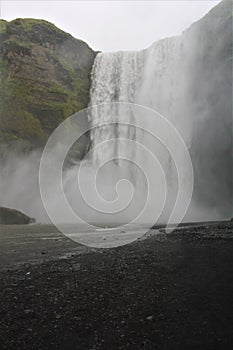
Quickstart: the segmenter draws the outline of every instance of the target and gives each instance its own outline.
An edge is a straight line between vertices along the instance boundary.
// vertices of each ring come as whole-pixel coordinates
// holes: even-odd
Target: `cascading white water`
[[[136,118],[145,118],[145,126],[154,133],[156,132],[154,123],[149,121],[143,114],[134,113],[128,106],[128,110],[120,108],[116,105],[111,105],[112,102],[129,103],[138,104],[152,109],[158,112],[173,123],[178,130],[181,129],[182,121],[178,114],[179,112],[179,95],[182,88],[180,84],[182,80],[179,76],[182,62],[181,57],[181,39],[176,37],[161,40],[155,43],[148,49],[136,52],[99,53],[95,60],[92,72],[92,83],[90,95],[90,107],[95,105],[104,104],[96,111],[91,111],[90,120],[93,126],[99,123],[114,123],[111,125],[95,128],[91,131],[92,151],[92,159],[95,164],[101,164],[106,160],[113,159],[117,165],[121,164],[119,158],[124,157],[126,150],[124,150],[125,145],[120,139],[134,140],[151,148],[152,143],[165,173],[168,186],[174,192],[176,187],[173,183],[176,175],[172,160],[169,154],[158,142],[156,143],[142,131],[128,125],[127,126],[119,125],[118,121],[123,119],[119,113],[125,112],[124,118],[124,122],[134,124]],[[130,172],[133,166],[129,163],[128,171],[123,170],[118,167],[113,172],[121,172],[124,178],[126,173],[132,183],[140,183],[142,193],[144,190],[142,179],[138,172],[134,170]],[[134,146],[130,144],[127,148],[127,154],[130,154],[131,162],[137,162],[139,156]],[[118,141],[112,143],[112,148],[108,143],[104,144],[106,140],[118,139]],[[145,165],[147,161],[146,157],[143,161]],[[158,188],[162,185],[157,181]],[[99,144],[103,145],[100,147],[95,147]],[[170,198],[170,203],[174,202]],[[171,137],[168,133],[167,138]]]
[[[90,95],[91,95],[90,106],[97,105],[103,103],[107,104],[113,102],[128,102],[132,103],[136,102],[136,95],[141,84],[144,62],[144,51],[140,52],[118,52],[114,53],[98,54],[95,60],[92,72],[92,83]],[[115,122],[114,126],[100,128],[92,130],[91,137],[93,148],[98,144],[106,140],[113,138],[125,137],[128,139],[136,139],[135,132],[132,128],[118,127],[117,122],[118,118],[116,109],[113,111],[109,105],[101,106],[101,113],[96,113],[92,110],[91,121],[94,124],[100,122],[105,123]],[[114,149],[105,149],[102,147],[101,155],[99,151],[94,151],[94,161],[95,163],[107,153],[110,157],[117,158],[120,153],[119,150],[120,146],[120,141],[116,144]],[[132,114],[128,114],[125,121],[131,123],[133,118]]]
[[[99,53],[96,57],[92,71],[92,82],[90,96],[90,106],[97,105],[102,103],[119,102],[128,102],[142,105],[153,109],[163,115],[168,119],[173,122],[178,129],[181,124],[179,118],[175,119],[177,116],[177,98],[180,87],[180,81],[179,77],[181,62],[181,41],[179,37],[174,37],[161,40],[155,43],[149,48],[145,50],[134,52],[125,52]],[[108,139],[118,137],[125,137],[134,138],[135,134],[132,135],[132,129],[116,128],[105,128],[105,132],[100,128],[92,131],[91,138],[93,146]],[[94,125],[98,122],[106,122],[117,121],[116,111],[109,110],[108,106],[102,107],[102,113],[92,113],[91,117],[91,121]],[[94,160],[98,162],[98,160],[102,155],[94,151]],[[117,150],[111,150],[111,152],[115,152],[115,156],[117,156]],[[129,118],[133,118],[131,114]]]
[[[178,90],[180,70],[181,58],[181,39],[178,37],[174,37],[161,40],[153,44],[146,50],[142,80],[138,91],[137,102],[143,105],[154,109],[170,120],[175,119],[173,118],[176,107],[177,92]]]

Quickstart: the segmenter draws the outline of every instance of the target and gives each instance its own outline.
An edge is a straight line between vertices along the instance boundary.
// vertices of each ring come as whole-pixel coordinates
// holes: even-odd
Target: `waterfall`
[[[121,102],[126,102],[135,103],[137,98],[137,93],[141,84],[144,62],[144,51],[140,52],[125,52],[107,53],[105,54],[99,53],[95,60],[92,72],[92,80],[90,105],[98,105],[102,103]],[[92,130],[91,137],[93,148],[103,141],[113,138],[125,137],[128,139],[135,139],[135,129],[119,127],[117,123],[118,118],[117,111],[113,111],[109,105],[101,106],[101,113],[92,112],[91,121],[94,124],[100,122],[115,122],[114,127],[105,127]],[[119,155],[120,141],[116,144],[114,149],[106,150],[102,151],[101,153],[94,151],[94,161],[98,163],[98,159],[107,154],[116,158]],[[129,113],[127,122],[131,122],[133,117],[130,113]]]
[[[159,142],[154,140],[143,131],[128,125],[121,125],[120,120],[134,125],[136,119],[144,120],[145,127],[153,133],[157,132],[155,123],[148,118],[146,110],[137,113],[133,107],[115,104],[110,104],[114,102],[135,104],[147,107],[156,111],[172,122],[178,129],[182,122],[179,118],[177,105],[179,101],[179,95],[181,87],[179,78],[181,67],[181,40],[177,37],[160,40],[146,50],[130,52],[99,53],[95,59],[92,71],[92,82],[90,94],[90,106],[102,105],[96,110],[91,110],[89,118],[93,126],[103,123],[111,123],[113,124],[95,128],[91,131],[92,159],[93,163],[100,166],[110,159],[115,163],[116,167],[109,172],[109,176],[113,179],[117,172],[119,177],[128,178],[132,184],[139,184],[141,194],[146,186],[146,181],[140,172],[130,164],[126,165],[121,159],[127,154],[132,162],[143,162],[143,168],[149,169],[150,165],[147,157],[140,155],[134,144],[129,142],[126,146],[122,139],[132,140],[141,143],[150,149],[153,145],[153,151],[157,156],[164,171],[168,187],[170,207],[174,204],[174,194],[177,190],[174,180],[177,176],[170,154]],[[154,186],[157,190],[158,201],[162,201],[163,196],[158,190],[162,187],[161,178],[154,173]],[[118,139],[110,144],[105,141]],[[168,140],[171,135],[167,134]]]
[[[153,44],[146,50],[131,52],[126,51],[109,53],[99,53],[95,59],[92,71],[92,79],[90,104],[92,105],[109,102],[121,102],[142,103],[149,107],[156,107],[162,111],[166,103],[170,105],[173,98],[172,94],[177,88],[176,84],[179,71],[179,66],[181,51],[181,41],[179,37],[175,37],[161,40]]]
[[[175,124],[179,129],[180,121],[174,119],[177,115],[177,103],[179,87],[179,80],[181,56],[181,41],[179,37],[174,37],[161,40],[155,43],[146,50],[130,52],[99,53],[95,59],[92,71],[92,81],[90,95],[90,106],[98,105],[103,103],[120,102],[128,102],[142,105],[153,109],[160,113]],[[90,117],[92,123],[116,121],[116,128],[105,128],[104,132],[101,128],[92,131],[91,137],[93,147],[99,143],[112,138],[121,137],[136,138],[135,134],[131,128],[125,129],[121,127],[117,128],[117,116],[115,111],[109,110],[109,106],[103,106],[100,113],[93,113]],[[97,161],[102,155],[94,151],[94,161]],[[131,122],[133,117],[130,112],[126,121]],[[110,151],[117,156],[117,149]]]
[[[177,82],[179,85],[179,79],[181,59],[181,39],[177,37],[160,40],[151,45],[151,47],[146,50],[143,75],[140,87],[138,93],[138,103],[156,110],[170,120],[174,120],[175,125],[174,114],[176,108],[177,92]]]

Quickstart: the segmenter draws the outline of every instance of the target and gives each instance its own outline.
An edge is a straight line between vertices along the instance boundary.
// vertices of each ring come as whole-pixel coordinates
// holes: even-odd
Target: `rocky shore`
[[[233,289],[233,221],[211,225],[181,228],[169,235],[162,233],[152,234],[147,238],[128,245],[112,249],[87,249],[81,247],[73,254],[64,258],[50,258],[43,262],[39,261],[33,263],[27,259],[26,251],[30,252],[31,236],[25,245],[25,258],[19,265],[11,264],[10,255],[8,263],[2,260],[0,272],[0,349],[44,350],[48,349],[107,350],[127,349],[131,350],[218,349],[231,349],[233,342],[233,305],[232,301]],[[3,239],[0,249],[9,249],[10,239],[5,244]],[[12,244],[17,251],[17,241],[12,235]],[[66,249],[73,244],[66,242]]]

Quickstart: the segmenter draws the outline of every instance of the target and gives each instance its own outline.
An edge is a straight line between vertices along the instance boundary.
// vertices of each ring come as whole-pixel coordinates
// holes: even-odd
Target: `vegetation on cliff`
[[[16,19],[10,22],[0,20],[0,119],[1,123],[0,134],[0,144],[13,145],[13,147],[20,145],[27,149],[31,149],[43,146],[51,133],[63,120],[72,114],[86,107],[89,99],[90,77],[91,68],[96,54],[87,44],[62,31],[47,21],[34,19]]]

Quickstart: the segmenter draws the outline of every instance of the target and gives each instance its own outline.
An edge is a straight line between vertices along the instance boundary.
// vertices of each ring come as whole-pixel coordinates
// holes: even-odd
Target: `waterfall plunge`
[[[155,171],[150,175],[154,178],[152,186],[157,189],[154,195],[158,199],[150,209],[156,213],[156,206],[160,207],[163,196],[159,189],[163,186],[161,176],[151,167],[146,155],[139,154],[134,143],[125,144],[124,139],[135,141],[153,150],[163,169],[167,184],[167,200],[161,220],[166,222],[173,207],[177,193],[177,175],[175,166],[169,153],[161,143],[142,130],[128,125],[122,125],[119,121],[134,125],[137,119],[143,120],[146,128],[159,137],[159,133],[153,120],[148,118],[146,110],[137,113],[133,107],[128,106],[124,107],[124,103],[130,103],[145,106],[158,112],[171,122],[186,138],[186,144],[190,142],[187,129],[183,132],[182,126],[184,122],[178,114],[180,110],[179,104],[179,97],[182,90],[182,79],[180,75],[182,62],[181,57],[181,43],[180,38],[168,38],[155,43],[148,49],[136,52],[99,53],[95,60],[92,72],[92,83],[90,97],[90,107],[98,105],[98,111],[92,110],[89,118],[93,126],[103,123],[112,124],[95,128],[91,132],[92,154],[92,163],[101,168],[104,163],[111,159],[113,164],[103,176],[107,179],[102,187],[104,194],[108,198],[109,189],[116,185],[116,181],[122,178],[127,179],[133,184],[137,191],[134,200],[139,202],[145,195],[147,182],[141,171],[131,164],[139,162],[149,172]],[[132,162],[126,162],[121,160],[127,154]],[[109,144],[107,140],[118,140]],[[168,132],[167,138],[173,138]],[[120,104],[111,104],[115,102]]]

